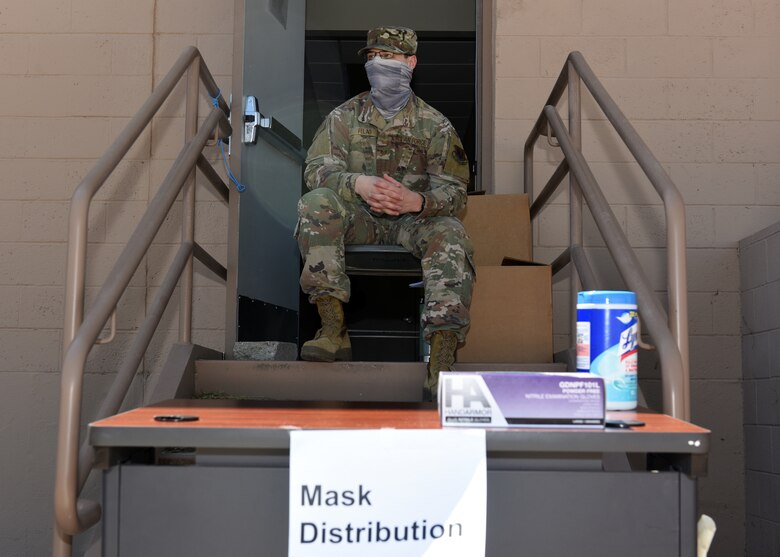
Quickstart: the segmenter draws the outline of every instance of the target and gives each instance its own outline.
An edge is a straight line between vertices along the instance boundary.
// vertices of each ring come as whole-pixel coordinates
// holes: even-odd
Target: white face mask
[[[412,69],[403,61],[391,59],[386,60],[379,57],[376,57],[366,62],[365,67],[371,88],[371,97],[374,104],[385,119],[389,120],[404,108],[411,94],[410,82],[412,77]]]

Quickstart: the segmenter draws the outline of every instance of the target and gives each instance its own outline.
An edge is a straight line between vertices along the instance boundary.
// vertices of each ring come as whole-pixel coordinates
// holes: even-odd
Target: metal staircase
[[[156,296],[97,415],[88,417],[90,421],[117,413],[178,282],[181,292],[179,343],[173,347],[151,397],[153,401],[172,397],[185,398],[214,394],[231,398],[354,401],[420,401],[425,368],[423,363],[365,363],[319,364],[304,362],[243,362],[222,360],[222,354],[192,344],[192,260],[195,256],[224,281],[230,272],[198,245],[194,238],[194,172],[197,167],[223,200],[229,201],[230,191],[201,153],[209,140],[230,137],[229,109],[196,48],[187,48],[168,74],[74,193],[70,218],[61,397],[56,471],[54,556],[71,555],[72,537],[99,522],[101,513],[99,504],[79,498],[95,462],[92,448],[79,440],[83,378],[86,359],[152,242],[176,198],[181,192],[185,206],[181,246]],[[573,262],[571,290],[573,298],[579,288],[598,289],[582,242],[582,213],[585,200],[628,287],[637,292],[644,323],[659,351],[663,377],[663,412],[682,419],[689,418],[687,324],[684,211],[681,197],[661,167],[579,54],[572,52],[525,147],[525,190],[532,198],[531,217],[536,218],[565,176],[570,173],[570,245],[553,264],[554,274]],[[90,201],[180,81],[186,75],[186,142],[159,190],[130,239],[88,313],[84,314],[87,224]],[[638,263],[581,152],[580,83],[585,84],[659,192],[667,212],[669,316],[651,290]],[[542,137],[555,138],[565,157],[547,185],[534,198],[533,155],[535,141]],[[562,370],[567,364],[459,364],[458,369]],[[215,103],[199,126],[198,101],[200,83]],[[568,87],[569,125],[566,129],[556,107]]]
[[[587,205],[612,258],[629,290],[636,292],[642,321],[657,347],[662,370],[663,412],[685,420],[690,420],[689,370],[685,212],[682,196],[656,158],[600,82],[580,52],[571,52],[525,144],[524,155],[524,188],[533,201],[531,208],[532,219],[538,215],[566,175],[570,175],[569,198],[569,246],[552,264],[554,274],[573,262],[570,286],[571,307],[576,307],[577,291],[599,289],[583,243],[583,199]],[[584,84],[648,178],[663,202],[666,217],[668,316],[655,292],[651,288],[640,263],[630,245],[582,153],[581,84]],[[541,137],[557,140],[564,157],[548,182],[534,198],[533,174],[534,146]],[[556,107],[568,89],[568,130],[564,124]],[[576,330],[576,318],[570,331]]]
[[[224,281],[228,271],[194,240],[195,168],[199,168],[218,196],[227,202],[230,191],[201,152],[210,140],[230,137],[232,130],[228,120],[229,108],[197,49],[189,46],[182,54],[162,81],[74,192],[70,207],[60,408],[55,484],[55,519],[53,553],[56,557],[71,555],[72,537],[100,521],[101,512],[99,503],[78,498],[94,465],[94,453],[90,445],[79,440],[84,371],[87,358],[94,344],[110,342],[114,337],[116,307],[180,193],[185,207],[180,247],[128,349],[127,356],[120,368],[94,419],[115,414],[119,409],[178,283],[181,291],[180,326],[180,342],[190,343],[192,324],[193,256]],[[185,143],[143,217],[132,234],[86,315],[84,311],[89,209],[92,199],[186,74]],[[213,107],[199,126],[198,104],[201,83],[213,102]],[[99,340],[102,329],[110,318],[113,331],[107,340]]]

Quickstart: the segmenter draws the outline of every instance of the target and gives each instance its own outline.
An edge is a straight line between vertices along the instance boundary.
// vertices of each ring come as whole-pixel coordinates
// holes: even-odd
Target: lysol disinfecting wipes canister
[[[601,376],[605,382],[607,410],[630,410],[637,407],[638,334],[639,330],[636,297],[635,293],[627,291],[587,291],[578,293],[577,308],[577,337],[576,341],[577,371],[588,372]]]

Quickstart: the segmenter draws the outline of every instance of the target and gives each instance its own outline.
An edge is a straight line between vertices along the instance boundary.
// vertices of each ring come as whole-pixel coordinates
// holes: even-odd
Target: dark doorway
[[[471,190],[476,185],[479,120],[477,106],[477,0],[398,0],[368,7],[362,0],[338,0],[318,1],[292,0],[288,2],[246,3],[242,58],[243,73],[236,77],[244,98],[256,95],[260,112],[275,118],[299,137],[305,150],[310,145],[316,129],[331,110],[354,95],[369,89],[362,58],[356,53],[365,43],[367,29],[380,25],[403,25],[416,29],[419,38],[418,61],[412,84],[415,94],[443,113],[452,122],[463,142],[471,164]],[[240,204],[240,239],[238,250],[237,311],[227,319],[236,323],[235,340],[273,340],[302,342],[312,337],[318,322],[316,308],[303,299],[297,282],[300,258],[292,239],[297,199],[303,189],[300,166],[281,176],[276,176],[291,163],[270,145],[261,143],[240,146],[241,176],[249,184]],[[400,336],[413,337],[417,319],[410,317],[418,312],[419,292],[408,290],[409,280],[401,280],[398,295],[389,296],[386,315],[373,310],[364,316],[372,329],[398,330]],[[420,359],[417,345],[404,355],[400,359]],[[360,321],[360,304],[352,303],[352,319]],[[356,301],[360,299],[359,278],[352,289]],[[386,319],[391,325],[378,327],[373,321]],[[384,284],[365,287],[371,291],[386,289]]]

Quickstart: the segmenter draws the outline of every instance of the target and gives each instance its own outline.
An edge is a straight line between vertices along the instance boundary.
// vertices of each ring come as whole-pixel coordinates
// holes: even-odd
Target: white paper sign
[[[290,447],[289,557],[381,557],[450,557],[457,555],[484,557],[486,534],[486,455],[484,430],[382,430],[291,431]]]

